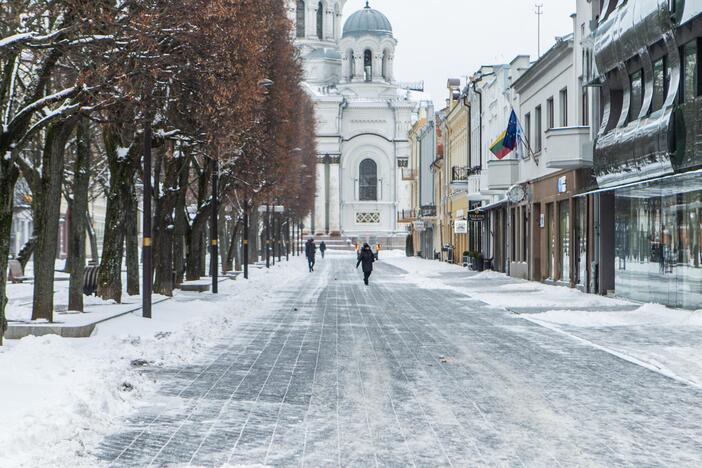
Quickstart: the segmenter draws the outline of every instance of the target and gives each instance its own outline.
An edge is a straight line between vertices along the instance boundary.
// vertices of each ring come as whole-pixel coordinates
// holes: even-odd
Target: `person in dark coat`
[[[324,241],[322,241],[319,248],[322,258],[324,258],[326,249],[327,249],[326,244]]]
[[[316,252],[316,246],[313,239],[309,238],[305,246],[305,253],[308,260],[309,271],[313,273],[314,269]]]
[[[359,254],[356,269],[361,264],[364,275],[364,281],[365,285],[369,285],[369,277],[371,276],[373,269],[373,264],[375,261],[375,256],[370,247],[369,244],[365,243]]]

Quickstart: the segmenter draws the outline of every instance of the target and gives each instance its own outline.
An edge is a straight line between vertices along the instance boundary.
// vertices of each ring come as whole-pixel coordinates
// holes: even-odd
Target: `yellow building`
[[[450,79],[447,84],[448,94],[446,114],[443,125],[444,129],[445,153],[444,185],[445,211],[445,232],[446,243],[452,251],[448,256],[452,262],[460,265],[463,261],[463,253],[469,250],[469,227],[466,218],[470,208],[467,191],[470,172],[469,162],[470,140],[470,108],[462,97],[460,79]]]
[[[420,117],[416,123],[410,129],[408,136],[410,147],[410,154],[407,167],[402,168],[402,179],[410,182],[411,198],[411,208],[408,212],[400,211],[398,214],[398,222],[406,225],[411,237],[411,253],[414,255],[422,250],[420,237],[420,233],[416,230],[418,215],[421,207],[420,202],[419,171],[421,146],[420,135],[427,122],[426,110],[420,111]]]

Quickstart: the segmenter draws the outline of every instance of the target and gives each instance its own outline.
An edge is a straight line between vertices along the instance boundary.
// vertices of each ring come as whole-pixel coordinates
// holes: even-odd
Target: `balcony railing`
[[[488,180],[488,190],[495,191],[499,191],[506,190],[516,183],[519,177],[519,161],[514,159],[505,159],[501,160],[491,160],[487,162]]]
[[[403,223],[407,223],[415,221],[417,218],[417,210],[402,210],[398,212],[398,222]]]
[[[467,183],[471,175],[479,175],[481,171],[481,168],[477,166],[476,167],[464,166],[452,166],[452,183]]]
[[[550,169],[575,169],[583,167],[592,167],[593,163],[593,145],[590,138],[590,127],[584,126],[570,127],[555,128],[551,129],[546,132],[546,143],[543,155],[546,163],[546,167]]]
[[[416,180],[417,178],[417,170],[415,169],[406,168],[402,168],[402,179],[405,181],[409,181]]]

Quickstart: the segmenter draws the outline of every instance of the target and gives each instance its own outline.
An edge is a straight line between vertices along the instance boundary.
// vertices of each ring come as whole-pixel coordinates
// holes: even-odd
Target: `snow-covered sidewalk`
[[[222,337],[234,333],[243,321],[253,316],[266,313],[271,307],[278,286],[299,282],[306,275],[306,266],[300,257],[292,257],[289,263],[284,261],[270,270],[251,269],[251,280],[226,281],[220,284],[220,295],[179,293],[171,300],[154,306],[152,320],[142,319],[140,311],[98,325],[92,337],[83,339],[69,339],[51,335],[6,341],[6,347],[0,347],[0,399],[3,408],[0,412],[0,460],[1,467],[76,466],[74,460],[82,459],[87,449],[102,439],[119,419],[133,410],[140,400],[154,391],[157,385],[138,370],[143,366],[169,366],[193,363]],[[31,297],[31,285],[16,285],[12,287],[16,302],[21,301],[21,292],[28,289]]]
[[[387,262],[410,272],[409,277],[419,285],[459,292],[498,308],[502,308],[519,314],[523,318],[560,332],[629,361],[683,382],[702,388],[702,310],[693,311],[668,308],[659,304],[643,304],[584,293],[574,289],[515,279],[501,273],[491,272],[474,273],[450,264],[395,255],[388,257]]]

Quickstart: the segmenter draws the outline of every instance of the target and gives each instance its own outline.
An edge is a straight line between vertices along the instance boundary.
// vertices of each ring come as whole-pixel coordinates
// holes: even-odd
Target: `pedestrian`
[[[327,249],[325,241],[322,241],[319,248],[322,258],[324,258],[326,249]]]
[[[308,261],[309,271],[313,273],[314,269],[316,252],[316,246],[313,238],[309,238],[305,246],[305,253]]]
[[[359,254],[356,269],[361,264],[364,275],[364,281],[365,285],[369,285],[369,277],[371,276],[373,269],[373,264],[375,261],[375,256],[371,249],[369,244],[365,243]]]

